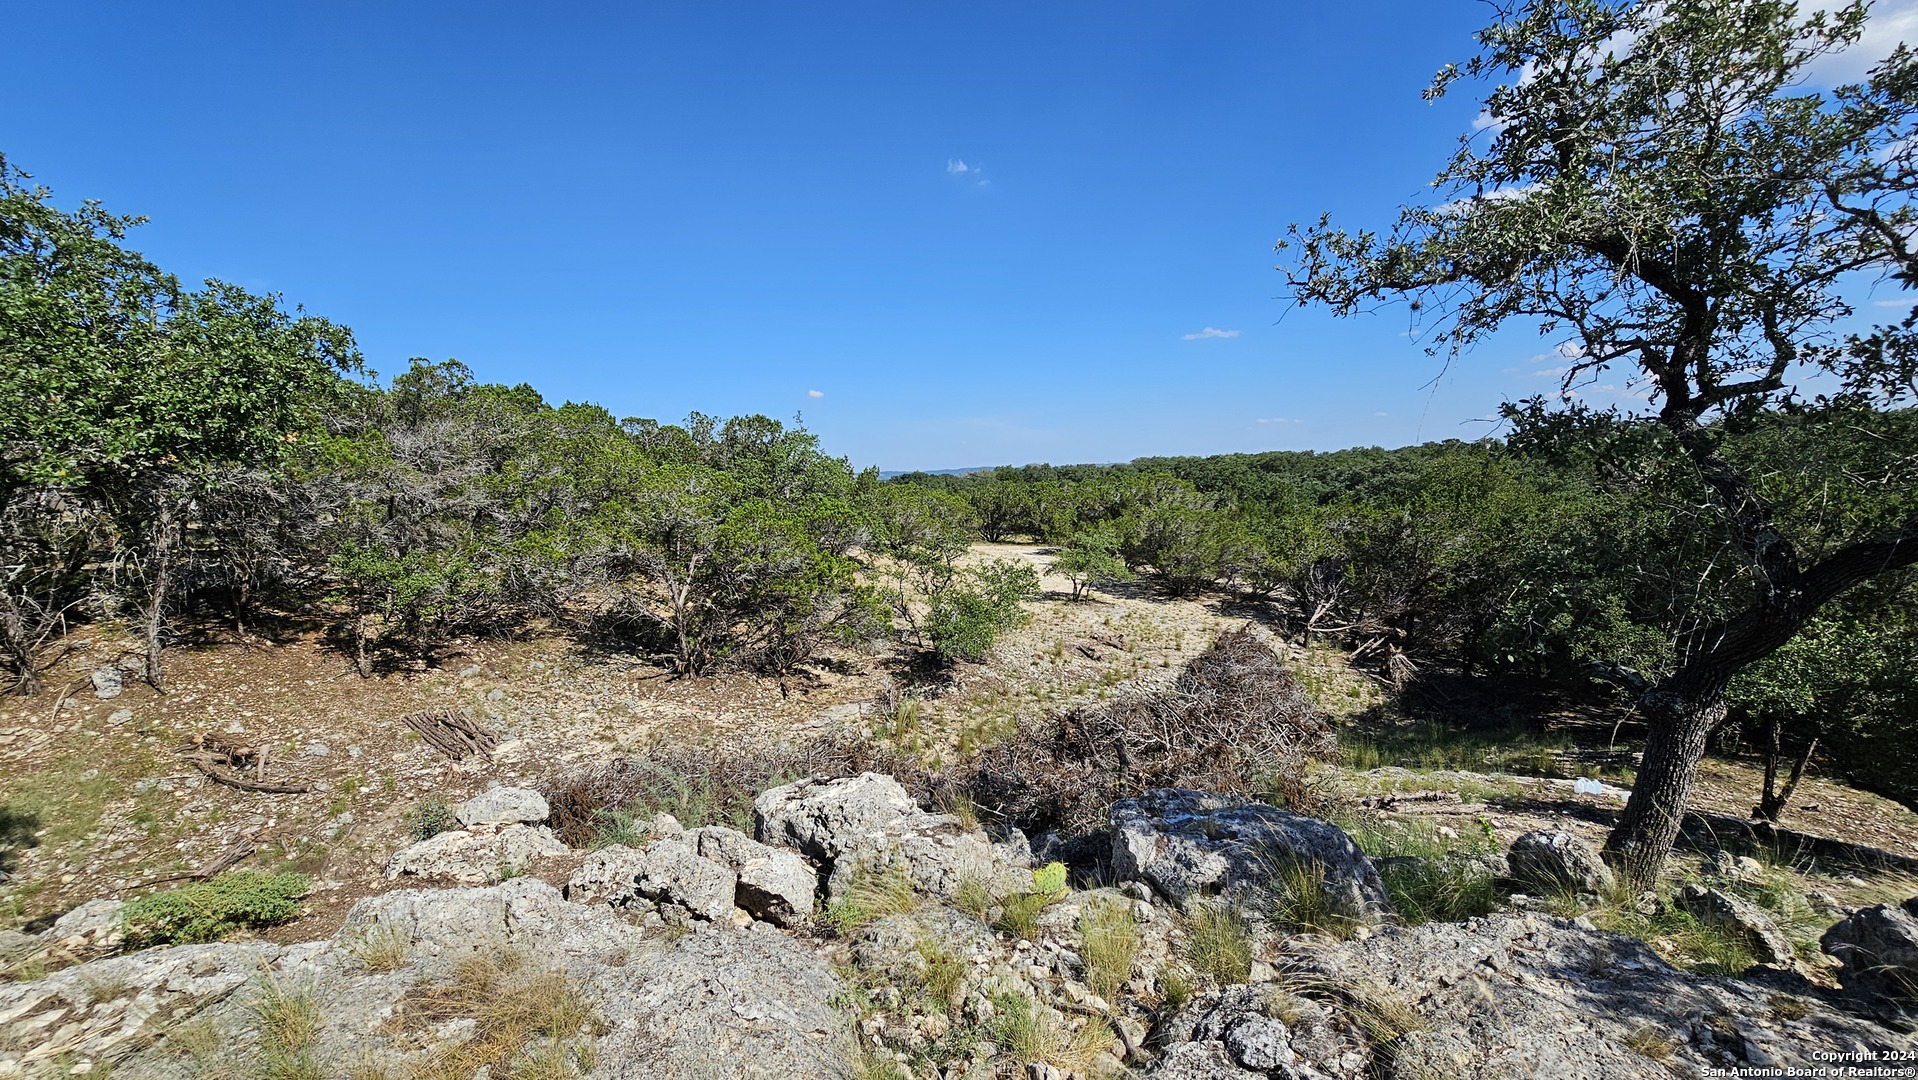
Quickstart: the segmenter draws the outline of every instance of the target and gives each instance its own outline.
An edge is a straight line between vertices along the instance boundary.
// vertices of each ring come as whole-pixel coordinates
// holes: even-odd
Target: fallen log
[[[428,744],[456,762],[472,754],[486,754],[499,745],[501,736],[481,725],[469,710],[442,709],[425,711],[406,715],[402,721],[419,734]]]

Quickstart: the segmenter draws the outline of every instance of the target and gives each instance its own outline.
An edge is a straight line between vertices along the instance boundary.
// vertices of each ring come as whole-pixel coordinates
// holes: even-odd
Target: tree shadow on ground
[[[17,866],[23,852],[38,845],[38,837],[42,824],[37,814],[7,806],[0,806],[0,880],[7,878]]]

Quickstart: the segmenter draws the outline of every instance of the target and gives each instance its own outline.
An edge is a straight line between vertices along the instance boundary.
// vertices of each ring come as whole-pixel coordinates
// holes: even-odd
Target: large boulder
[[[793,847],[827,865],[826,894],[830,899],[843,896],[861,871],[898,869],[920,891],[949,899],[969,880],[1000,894],[1029,886],[1030,853],[1021,839],[996,845],[977,829],[967,829],[954,816],[923,811],[892,777],[871,773],[836,780],[805,780],[762,793],[755,801],[755,830],[761,843]]]
[[[525,871],[539,859],[567,854],[569,850],[548,828],[513,824],[492,832],[477,833],[461,831],[444,832],[409,846],[392,855],[385,869],[386,878],[419,877],[468,884],[489,884]]]
[[[1675,893],[1673,905],[1697,918],[1731,929],[1747,942],[1757,963],[1764,966],[1788,969],[1796,964],[1796,956],[1791,940],[1765,912],[1756,905],[1718,889],[1689,883]]]
[[[454,817],[464,826],[524,824],[540,824],[548,819],[550,812],[547,800],[537,791],[525,788],[496,786],[454,807]]]
[[[725,865],[702,857],[679,838],[654,840],[642,850],[638,873],[633,882],[633,889],[641,897],[656,903],[675,904],[701,919],[716,921],[728,918],[735,909],[735,875]]]
[[[1616,878],[1597,850],[1584,840],[1565,830],[1529,832],[1515,839],[1506,855],[1512,878],[1530,887],[1551,891],[1567,890],[1577,893],[1608,894],[1616,888]]]
[[[1327,1004],[1345,1021],[1390,1042],[1390,1052],[1375,1064],[1384,1076],[1533,1076],[1579,1080],[1654,1079],[1769,1068],[1810,1074],[1821,1062],[1861,1059],[1833,1055],[1904,1048],[1910,1044],[1879,1025],[1835,1012],[1814,997],[1797,997],[1769,986],[1675,970],[1642,941],[1595,929],[1585,921],[1502,914],[1456,923],[1433,923],[1410,928],[1388,927],[1364,941],[1293,938],[1274,962],[1288,991]]]
[[[1913,897],[1898,905],[1885,904],[1859,910],[1829,928],[1821,938],[1822,949],[1843,964],[1838,976],[1847,993],[1906,1008],[1918,1002],[1918,897]]]
[[[1347,917],[1375,923],[1392,912],[1385,888],[1373,864],[1346,833],[1328,822],[1227,796],[1182,789],[1155,789],[1137,798],[1122,800],[1111,807],[1113,872],[1122,880],[1141,880],[1183,910],[1212,895],[1254,892],[1268,887],[1276,871],[1288,861],[1313,863],[1323,872],[1323,887],[1333,907]]]
[[[638,898],[635,884],[646,863],[646,855],[640,850],[624,845],[611,845],[591,851],[575,870],[564,889],[565,899],[577,904],[605,903],[616,907],[625,905]]]
[[[758,919],[784,927],[793,927],[804,923],[813,913],[818,880],[814,869],[802,858],[792,852],[761,844],[735,829],[709,825],[690,833],[699,856],[729,868],[736,877],[735,903]]]
[[[865,773],[855,777],[830,780],[807,779],[763,792],[754,800],[755,832],[760,842],[790,847],[823,862],[831,862],[867,835],[885,831],[924,812],[896,780],[883,774]]]

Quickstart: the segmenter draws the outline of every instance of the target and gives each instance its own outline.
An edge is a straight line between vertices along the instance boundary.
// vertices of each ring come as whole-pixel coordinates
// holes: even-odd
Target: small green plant
[[[1193,998],[1193,988],[1183,973],[1169,965],[1161,970],[1157,979],[1157,986],[1161,999],[1161,1012],[1167,1014],[1173,1013],[1184,1007]]]
[[[1057,901],[1054,895],[1037,891],[1014,893],[1004,899],[1000,907],[1000,914],[994,925],[998,929],[1020,939],[1031,940],[1037,936],[1039,919],[1043,912]]]
[[[270,874],[251,871],[231,871],[207,880],[137,898],[124,905],[120,916],[129,947],[211,941],[238,929],[267,927],[290,920],[298,914],[300,898],[310,889],[310,879],[303,874],[288,872]]]
[[[1085,968],[1087,985],[1102,998],[1113,1002],[1118,991],[1131,978],[1142,944],[1143,936],[1129,903],[1101,899],[1087,906],[1080,916],[1081,954]]]
[[[1187,960],[1196,970],[1222,985],[1243,983],[1249,980],[1252,958],[1252,948],[1245,919],[1237,910],[1221,901],[1199,903],[1185,919]]]
[[[649,821],[633,810],[603,808],[597,814],[592,836],[588,844],[589,850],[597,850],[608,846],[621,845],[631,847],[643,846],[650,837]]]
[[[961,881],[954,895],[953,904],[961,911],[983,922],[987,921],[994,902],[993,898],[985,886],[975,878],[968,876]]]
[[[875,920],[888,915],[907,914],[917,909],[919,901],[904,870],[895,866],[877,868],[862,864],[854,870],[845,894],[827,905],[824,915],[826,922],[841,936],[849,935]]]
[[[1064,896],[1068,890],[1067,884],[1068,870],[1063,862],[1053,861],[1040,868],[1036,868],[1031,871],[1034,892],[1054,896]]]
[[[964,957],[933,937],[921,937],[916,946],[921,961],[927,994],[934,1000],[951,1009],[960,1004],[959,993],[969,965]]]
[[[1268,880],[1269,892],[1266,899],[1266,912],[1276,922],[1312,931],[1324,932],[1340,938],[1349,937],[1358,922],[1335,904],[1327,888],[1325,866],[1315,860],[1284,857],[1273,860]]]
[[[405,819],[411,834],[416,840],[425,840],[458,827],[452,808],[442,796],[432,795],[418,802],[407,814]]]

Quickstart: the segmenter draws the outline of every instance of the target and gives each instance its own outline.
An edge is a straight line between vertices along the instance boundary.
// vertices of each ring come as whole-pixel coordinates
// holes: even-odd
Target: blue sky
[[[68,204],[85,197],[152,218],[133,244],[186,279],[217,277],[283,296],[353,328],[372,367],[391,375],[411,356],[458,357],[488,381],[530,382],[552,400],[595,400],[623,416],[800,412],[831,452],[890,469],[1405,443],[1482,434],[1500,399],[1543,391],[1546,342],[1518,333],[1482,347],[1433,385],[1440,366],[1406,338],[1404,311],[1344,322],[1284,307],[1272,244],[1288,224],[1329,212],[1351,224],[1379,224],[1424,186],[1478,110],[1469,94],[1427,105],[1419,93],[1439,65],[1465,57],[1489,7],[1464,0],[1409,3],[429,4],[6,4],[0,149]]]

